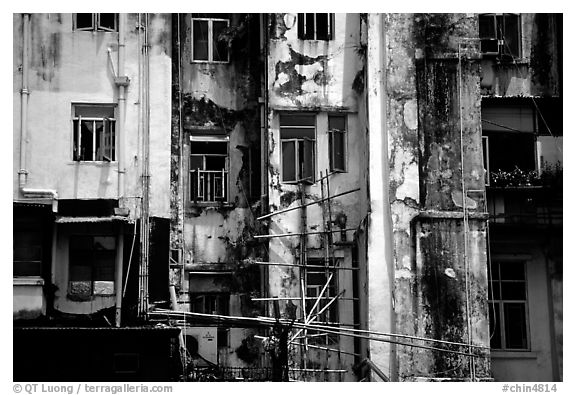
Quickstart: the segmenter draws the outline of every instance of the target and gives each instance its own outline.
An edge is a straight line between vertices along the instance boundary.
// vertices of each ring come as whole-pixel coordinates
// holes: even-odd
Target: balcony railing
[[[205,202],[209,203],[220,202],[228,202],[228,171],[224,170],[202,170],[199,169],[191,171],[191,200],[194,202]]]

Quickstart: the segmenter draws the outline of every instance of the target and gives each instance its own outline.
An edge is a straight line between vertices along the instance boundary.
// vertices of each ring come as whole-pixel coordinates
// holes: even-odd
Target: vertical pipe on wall
[[[120,207],[123,207],[125,176],[124,149],[125,151],[125,112],[126,108],[125,85],[119,83],[118,88],[118,124],[116,132],[117,136],[117,151],[118,173],[118,195]],[[119,13],[118,30],[118,77],[123,77],[125,68],[125,45],[126,13]]]
[[[30,14],[22,14],[23,23],[22,58],[22,71],[21,100],[20,127],[20,167],[18,172],[19,186],[21,188],[25,187],[27,181],[26,158],[27,132],[27,109],[29,93],[28,86],[28,76],[29,72],[28,57],[29,48],[30,26]]]
[[[122,299],[123,295],[122,290],[123,265],[124,245],[124,238],[123,225],[122,223],[118,225],[119,229],[117,236],[116,254],[115,277],[115,297],[116,301],[115,312],[115,326],[120,328],[121,324],[121,317]]]
[[[389,199],[389,173],[387,127],[386,70],[387,55],[386,50],[386,32],[383,14],[369,14],[368,25],[367,79],[373,87],[368,90],[369,162],[369,205],[367,274],[368,286],[368,324],[371,330],[395,333],[395,326],[394,299],[393,300],[394,284],[393,239]],[[386,372],[391,381],[397,381],[396,350],[394,345],[376,342],[369,342],[370,359]]]

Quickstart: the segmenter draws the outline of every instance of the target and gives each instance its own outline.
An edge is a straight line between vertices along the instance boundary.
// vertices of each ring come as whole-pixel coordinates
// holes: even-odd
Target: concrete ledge
[[[40,277],[13,277],[13,285],[16,286],[42,286],[44,285],[44,281],[45,280]]]

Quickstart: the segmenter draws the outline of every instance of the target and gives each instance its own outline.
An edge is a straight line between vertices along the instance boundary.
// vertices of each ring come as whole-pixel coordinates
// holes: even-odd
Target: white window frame
[[[74,30],[77,31],[83,31],[106,32],[118,32],[118,14],[114,14],[115,16],[114,24],[114,28],[112,29],[102,26],[100,22],[100,17],[101,13],[92,13],[92,26],[90,27],[79,28],[77,25],[77,15],[76,12],[73,16]]]
[[[226,26],[229,27],[230,25],[230,19],[226,18],[209,18],[191,17],[191,59],[192,63],[214,63],[225,64],[230,62],[230,52],[228,48],[227,54],[227,58],[225,61],[221,61],[213,60],[214,58],[213,22],[226,22]],[[198,60],[194,59],[194,46],[195,42],[194,31],[194,21],[206,21],[208,24],[208,60]]]
[[[100,117],[89,117],[75,116],[75,109],[78,107],[85,107],[114,109],[112,110],[116,113],[116,104],[101,104],[79,103],[72,104],[72,128],[73,132],[72,139],[72,160],[75,162],[87,162],[110,163],[116,162],[117,150],[117,145],[116,118]],[[80,156],[80,153],[82,147],[81,136],[81,126],[83,121],[93,122],[93,131],[96,131],[96,122],[102,122],[103,126],[103,132],[101,136],[101,146],[103,150],[106,145],[102,143],[106,140],[106,132],[113,130],[113,136],[114,142],[108,146],[113,150],[110,160],[99,160],[96,156],[96,133],[93,132],[92,151],[91,160],[81,160],[76,158]],[[111,126],[112,124],[114,129],[106,129],[106,125],[109,121]],[[78,121],[76,128],[74,124],[76,121]],[[106,155],[101,154],[102,158],[106,157]],[[75,155],[76,151],[79,154]]]
[[[283,125],[279,124],[280,137],[280,178],[282,183],[287,184],[297,184],[303,182],[314,184],[316,181],[316,144],[317,122],[317,113],[307,114],[308,115],[314,116],[315,121],[314,128],[314,139],[306,138],[281,138]],[[284,143],[290,143],[294,144],[294,166],[295,180],[284,180],[284,162],[283,147]],[[310,176],[304,178],[299,169],[299,164],[305,160],[305,158],[300,158],[299,149],[299,144],[312,144],[311,151],[312,158],[310,159],[311,163]],[[288,128],[296,128],[309,129],[313,126],[299,126],[289,125]],[[284,113],[284,116],[299,115],[295,113]],[[280,116],[279,118],[279,122],[280,124]]]
[[[206,143],[226,143],[226,155],[208,154],[195,154],[189,153],[188,158],[188,196],[188,202],[192,205],[202,205],[204,204],[211,205],[223,203],[228,203],[230,200],[230,176],[229,178],[230,170],[230,151],[229,136],[190,136],[190,144],[194,144],[195,142]],[[225,157],[225,167],[223,170],[223,174],[225,174],[224,189],[224,195],[221,200],[197,200],[195,195],[194,197],[192,193],[192,183],[194,182],[199,183],[199,180],[192,174],[198,169],[192,169],[190,163],[191,156],[199,156],[203,157],[203,163],[204,169],[200,169],[206,172],[206,156],[214,156]]]
[[[329,166],[330,172],[337,173],[343,173],[347,172],[348,164],[348,132],[347,134],[348,127],[348,117],[344,114],[328,114],[328,126],[330,123],[330,116],[340,116],[344,117],[345,126],[345,130],[332,129],[328,128],[328,137],[329,159]],[[343,164],[343,168],[336,168],[335,163],[336,154],[334,142],[334,136],[337,134],[341,134],[343,138],[343,145],[342,147],[343,151],[342,153],[344,162]]]

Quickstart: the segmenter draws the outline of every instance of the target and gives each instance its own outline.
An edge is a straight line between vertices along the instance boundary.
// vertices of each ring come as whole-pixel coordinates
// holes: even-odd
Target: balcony
[[[195,203],[224,203],[228,201],[228,171],[224,170],[203,170],[197,169],[190,172],[191,174],[191,201]]]

